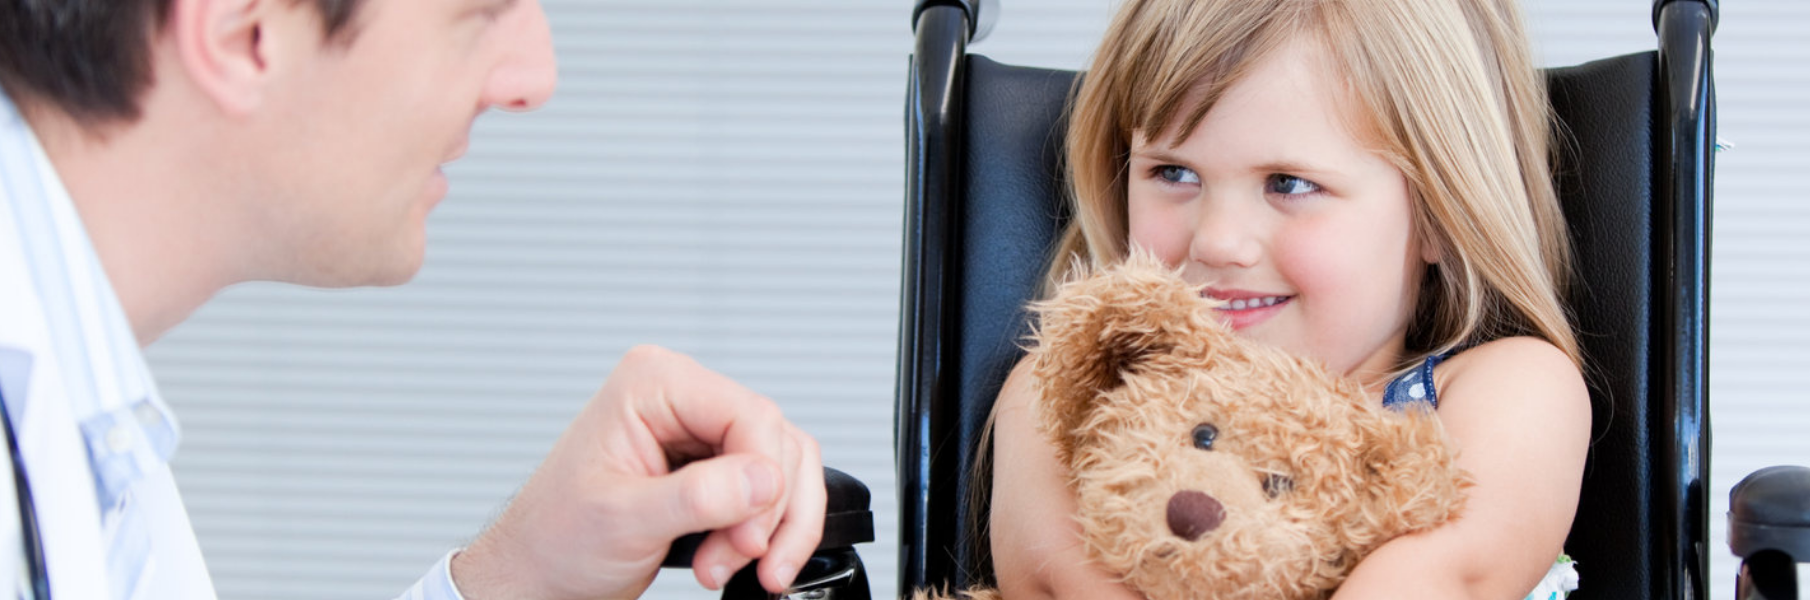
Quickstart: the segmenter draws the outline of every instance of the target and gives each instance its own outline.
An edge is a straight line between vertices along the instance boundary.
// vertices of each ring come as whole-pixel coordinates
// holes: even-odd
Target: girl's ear
[[[1423,262],[1429,265],[1438,265],[1444,260],[1447,250],[1447,243],[1438,230],[1437,225],[1432,218],[1423,215],[1414,219],[1414,228],[1413,238],[1418,245],[1419,255]]]
[[[1439,265],[1446,255],[1447,243],[1439,232],[1438,224],[1428,213],[1424,196],[1412,188],[1414,184],[1410,183],[1410,202],[1413,206],[1412,235],[1418,246],[1417,250],[1422,261],[1429,265]]]
[[[1440,264],[1445,254],[1443,245],[1435,236],[1428,234],[1424,234],[1420,236],[1420,255],[1425,264],[1434,265]]]

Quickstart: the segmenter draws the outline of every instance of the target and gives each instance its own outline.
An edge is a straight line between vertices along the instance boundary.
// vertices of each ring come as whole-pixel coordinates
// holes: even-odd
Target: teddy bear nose
[[[1209,495],[1200,491],[1186,490],[1175,494],[1167,504],[1167,525],[1174,534],[1188,541],[1193,541],[1220,526],[1225,516],[1225,510],[1221,503]]]

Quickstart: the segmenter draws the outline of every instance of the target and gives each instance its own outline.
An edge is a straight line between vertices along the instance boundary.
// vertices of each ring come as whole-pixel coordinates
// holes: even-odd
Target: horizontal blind
[[[827,461],[871,485],[880,542],[863,549],[878,598],[893,595],[896,528],[890,433],[903,167],[900,118],[910,41],[909,2],[776,0],[764,2],[547,0],[561,66],[561,88],[544,111],[481,119],[468,157],[450,169],[454,190],[429,223],[429,262],[415,283],[395,289],[330,291],[252,284],[228,291],[151,349],[152,364],[186,428],[176,470],[223,598],[368,598],[394,595],[444,552],[471,537],[520,483],[626,347],[657,342],[682,350],[773,398],[824,444]],[[1718,158],[1712,305],[1712,591],[1729,599],[1734,569],[1723,540],[1727,489],[1742,475],[1768,463],[1810,464],[1810,406],[1793,393],[1810,387],[1810,321],[1792,310],[1810,300],[1810,247],[1798,241],[1810,227],[1801,191],[1772,172],[1810,167],[1810,92],[1809,55],[1810,5],[1777,0],[1725,3],[1715,45],[1722,134],[1739,148]],[[971,49],[1007,63],[1082,68],[1117,3],[1104,0],[1007,0],[992,36]],[[1654,47],[1648,2],[1625,0],[1529,0],[1526,9],[1542,64],[1562,65]],[[650,598],[707,598],[684,572],[659,578]]]

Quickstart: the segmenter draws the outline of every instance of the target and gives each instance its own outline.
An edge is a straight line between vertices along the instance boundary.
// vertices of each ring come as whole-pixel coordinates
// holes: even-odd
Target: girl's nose
[[[1234,201],[1220,201],[1202,199],[1189,249],[1191,259],[1207,267],[1220,268],[1240,268],[1253,266],[1260,260],[1262,245],[1259,241],[1258,224],[1252,219],[1244,217],[1243,211]]]

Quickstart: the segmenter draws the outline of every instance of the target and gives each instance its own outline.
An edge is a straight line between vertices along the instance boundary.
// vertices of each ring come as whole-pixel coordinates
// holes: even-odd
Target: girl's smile
[[[1269,294],[1239,290],[1226,290],[1206,288],[1201,296],[1224,303],[1218,310],[1223,321],[1235,330],[1242,330],[1261,323],[1282,311],[1295,296],[1289,295]]]

